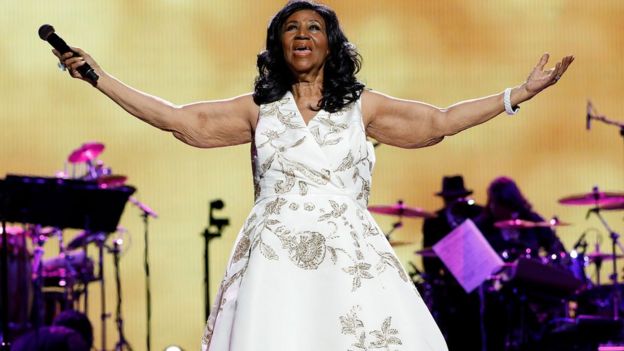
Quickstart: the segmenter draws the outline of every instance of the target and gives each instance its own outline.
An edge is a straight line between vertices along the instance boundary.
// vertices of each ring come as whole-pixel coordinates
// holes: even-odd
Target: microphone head
[[[56,32],[53,26],[48,24],[44,24],[39,28],[38,33],[39,37],[43,40],[47,40],[50,35]]]
[[[223,209],[224,205],[224,203],[221,199],[217,199],[210,202],[210,207],[213,209]]]
[[[591,128],[591,122],[593,110],[593,108],[592,104],[590,100],[589,99],[587,103],[586,120],[586,130],[590,130]]]

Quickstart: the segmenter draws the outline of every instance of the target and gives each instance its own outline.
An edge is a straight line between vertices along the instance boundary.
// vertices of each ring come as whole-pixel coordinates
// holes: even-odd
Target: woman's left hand
[[[555,67],[550,69],[544,70],[544,68],[549,58],[549,54],[545,53],[528,77],[524,85],[527,92],[532,96],[533,96],[550,86],[558,82],[569,66],[574,61],[574,56],[570,55],[564,57],[561,61],[556,63]]]

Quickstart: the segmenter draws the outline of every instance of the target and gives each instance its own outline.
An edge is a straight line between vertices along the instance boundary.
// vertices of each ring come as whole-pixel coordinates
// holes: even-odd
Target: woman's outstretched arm
[[[366,91],[363,95],[362,104],[364,119],[368,135],[383,143],[405,148],[415,148],[429,146],[440,142],[444,137],[452,135],[466,129],[485,122],[505,111],[503,100],[503,93],[493,95],[477,99],[462,101],[446,108],[440,108],[420,102],[393,98],[373,91]],[[511,89],[510,100],[510,105],[514,106],[530,99],[541,91],[557,82],[574,59],[574,56],[566,56],[551,69],[543,70],[549,58],[548,54],[544,54],[527,79],[523,84]]]
[[[78,48],[71,48],[80,54],[73,57],[71,52],[61,57],[54,49],[55,54],[68,69],[71,76],[78,79],[85,80],[76,69],[85,63],[89,63],[99,76],[96,87],[126,111],[149,124],[162,130],[171,132],[178,139],[192,146],[207,148],[235,145],[250,142],[258,113],[258,108],[253,101],[251,94],[244,95],[230,99],[217,101],[199,102],[186,105],[175,105],[167,101],[140,91],[125,84],[107,73],[85,52]]]

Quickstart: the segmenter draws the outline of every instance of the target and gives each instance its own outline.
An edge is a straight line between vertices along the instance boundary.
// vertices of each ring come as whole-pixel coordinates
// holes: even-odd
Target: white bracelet
[[[514,106],[517,108],[513,109],[511,105],[510,97],[512,88],[506,88],[504,91],[503,101],[505,110],[508,115],[514,115],[518,112],[520,108],[518,106]]]

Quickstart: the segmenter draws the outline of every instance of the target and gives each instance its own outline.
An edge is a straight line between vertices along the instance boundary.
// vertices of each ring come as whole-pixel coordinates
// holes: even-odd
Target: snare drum
[[[30,261],[31,255],[28,249],[25,232],[21,227],[13,226],[6,227],[8,239],[8,290],[9,304],[8,309],[10,329],[17,332],[27,328],[32,306],[32,297],[31,268]],[[2,239],[2,235],[0,235],[0,250],[4,244]],[[0,300],[0,309],[4,308],[3,307]],[[3,232],[0,226],[0,234]]]

